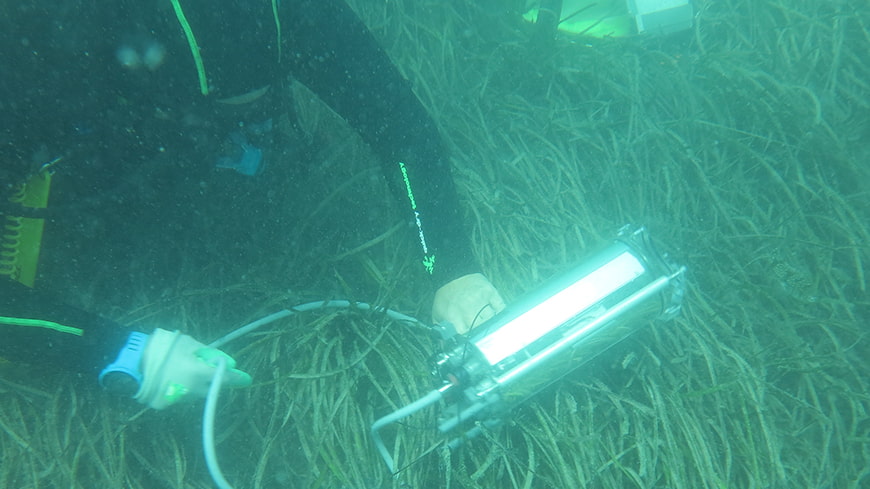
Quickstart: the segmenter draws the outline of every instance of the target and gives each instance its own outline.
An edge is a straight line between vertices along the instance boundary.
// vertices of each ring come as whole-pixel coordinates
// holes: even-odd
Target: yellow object
[[[0,236],[0,274],[5,275],[30,287],[34,285],[45,219],[13,216],[5,216]],[[51,177],[50,171],[43,171],[31,177],[9,200],[29,208],[45,208],[48,202]]]

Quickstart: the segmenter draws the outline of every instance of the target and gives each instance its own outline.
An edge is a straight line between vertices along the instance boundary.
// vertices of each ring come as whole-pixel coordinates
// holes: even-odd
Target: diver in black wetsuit
[[[154,3],[125,0],[110,5],[83,3],[74,10],[49,9],[43,5],[20,5],[16,19],[0,20],[4,52],[1,56],[0,107],[8,121],[0,130],[0,156],[6,165],[7,192],[16,167],[27,172],[30,155],[39,147],[78,141],[71,151],[111,151],[99,142],[85,148],[87,141],[111,141],[115,152],[141,154],[163,146],[173,138],[185,138],[183,125],[170,117],[155,129],[155,111],[179,107],[215,120],[238,122],[222,115],[228,107],[252,106],[244,111],[258,123],[272,115],[255,107],[282,94],[279,87],[289,75],[308,87],[341,116],[362,136],[383,163],[384,171],[415,225],[423,266],[439,287],[433,305],[433,319],[452,323],[462,333],[504,308],[500,295],[480,272],[463,227],[447,158],[436,127],[406,81],[355,14],[342,0],[227,1],[218,5],[202,0],[168,0]],[[0,357],[25,362],[31,359],[63,365],[100,377],[101,382],[157,409],[204,393],[203,386],[211,376],[217,356],[229,357],[186,336],[164,330],[130,335],[116,324],[48,299],[43,293],[0,278]],[[240,370],[232,370],[225,383],[245,386],[251,379]],[[83,330],[56,328],[56,324],[83,324]],[[78,24],[83,18],[100,27],[90,31]],[[118,50],[131,37],[133,52]],[[146,69],[130,69],[140,62]]]

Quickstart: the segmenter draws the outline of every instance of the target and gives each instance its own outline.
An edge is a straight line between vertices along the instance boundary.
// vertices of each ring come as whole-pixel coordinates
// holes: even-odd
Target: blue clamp
[[[142,382],[142,375],[139,366],[149,335],[141,332],[134,332],[129,335],[126,343],[119,353],[115,361],[103,369],[99,375],[99,382],[101,386],[106,387],[103,381],[106,376],[111,373],[118,372],[126,374],[133,378],[140,386]]]

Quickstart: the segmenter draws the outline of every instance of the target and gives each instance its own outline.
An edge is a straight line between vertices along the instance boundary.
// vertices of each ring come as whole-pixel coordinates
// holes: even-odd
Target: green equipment
[[[669,34],[691,28],[694,14],[690,0],[563,0],[557,28],[560,33],[575,36],[584,36],[597,38],[616,37],[623,37],[646,33],[661,34]],[[527,10],[523,15],[524,19],[534,23],[538,21],[540,8],[536,6]]]

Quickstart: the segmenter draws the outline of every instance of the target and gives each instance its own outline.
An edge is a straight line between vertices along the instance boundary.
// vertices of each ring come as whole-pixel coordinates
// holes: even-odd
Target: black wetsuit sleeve
[[[462,218],[458,199],[445,149],[436,126],[406,80],[355,13],[341,0],[307,0],[293,3],[294,12],[286,17],[295,19],[289,26],[285,52],[290,52],[292,74],[346,120],[361,136],[383,163],[388,180],[408,211],[420,249],[422,267],[431,274],[438,286],[463,275],[479,271]]]
[[[48,293],[29,288],[5,277],[0,277],[0,358],[13,362],[41,366],[50,366],[81,373],[95,381],[101,370],[115,359],[131,331],[109,320],[58,301]],[[52,327],[45,323],[41,325],[18,325],[19,319],[47,321],[63,327]]]

